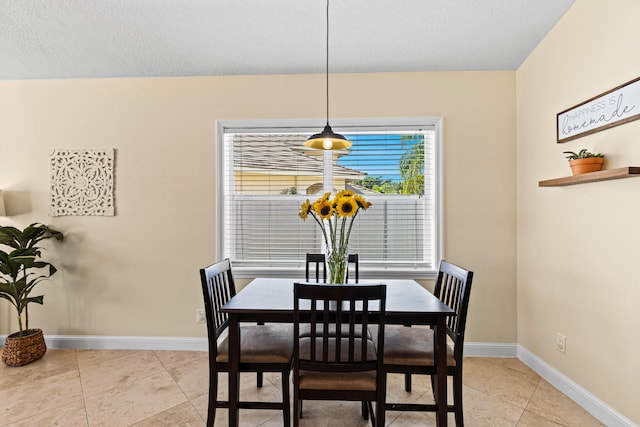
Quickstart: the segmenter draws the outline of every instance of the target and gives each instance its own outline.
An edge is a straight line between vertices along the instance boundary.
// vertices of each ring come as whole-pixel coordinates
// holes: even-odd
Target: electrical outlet
[[[564,354],[566,354],[566,336],[558,332],[556,338],[556,350]]]
[[[196,309],[196,323],[199,324],[204,324],[206,319],[205,318],[205,313],[203,309]]]

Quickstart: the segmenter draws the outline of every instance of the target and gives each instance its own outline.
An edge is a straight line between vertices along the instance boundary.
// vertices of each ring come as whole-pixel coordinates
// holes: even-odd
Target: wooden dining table
[[[221,311],[228,314],[229,322],[229,371],[228,388],[229,410],[228,414],[229,426],[239,426],[239,400],[240,322],[248,322],[293,323],[294,310],[293,293],[293,285],[297,280],[289,278],[256,278],[241,290],[222,307]],[[436,388],[435,392],[436,422],[437,426],[447,426],[447,373],[446,350],[446,319],[450,316],[455,316],[455,312],[417,282],[413,280],[389,279],[373,280],[360,280],[359,284],[374,283],[385,283],[387,287],[387,294],[385,320],[385,324],[412,325],[433,325],[435,329]]]

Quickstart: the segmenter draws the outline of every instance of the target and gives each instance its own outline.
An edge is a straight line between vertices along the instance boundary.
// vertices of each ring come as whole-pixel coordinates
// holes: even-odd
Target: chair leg
[[[289,389],[290,383],[289,379],[290,371],[291,370],[287,369],[282,371],[282,376],[283,402],[283,415],[284,427],[290,427],[291,425],[290,395]]]
[[[262,371],[258,371],[257,374],[257,386],[258,388],[262,388],[263,384],[263,373]],[[257,325],[263,325],[266,323],[262,322],[257,322]]]
[[[377,419],[376,427],[385,427],[386,421],[386,406],[385,397],[384,395],[380,397],[376,404],[376,421]]]
[[[362,401],[361,404],[361,408],[362,416],[364,420],[368,420],[369,418],[369,413],[368,406],[366,401]]]
[[[454,375],[453,382],[453,392],[455,415],[455,421],[457,427],[463,427],[464,423],[463,414],[462,377],[461,371],[459,371]]]
[[[263,372],[259,371],[258,370],[256,378],[257,380],[257,386],[258,388],[262,388],[263,384]]]
[[[214,425],[216,409],[217,394],[218,376],[217,372],[210,373],[209,390],[208,412],[207,419],[206,427],[213,427]]]
[[[461,371],[458,371],[456,375],[453,376],[453,388],[454,408],[456,427],[464,427],[462,395],[463,386],[462,385],[462,378]],[[437,400],[436,376],[431,374],[431,381],[432,389],[434,400]],[[451,409],[448,409],[448,412],[451,412]]]
[[[405,374],[405,391],[407,392],[411,392],[412,385],[411,380],[411,374]],[[404,327],[411,327],[411,324],[405,324]]]
[[[301,417],[302,409],[302,402],[299,398],[299,394],[296,386],[294,386],[293,407],[293,427],[299,427],[299,421]]]
[[[379,423],[377,420],[379,420],[378,414],[377,414],[373,411],[373,407],[371,402],[367,400],[366,404],[368,411],[370,415],[370,423],[372,427],[378,427]],[[377,406],[376,409],[378,408]]]
[[[432,375],[430,376],[431,380],[431,387],[434,400],[437,401],[437,388],[436,384],[435,375]]]

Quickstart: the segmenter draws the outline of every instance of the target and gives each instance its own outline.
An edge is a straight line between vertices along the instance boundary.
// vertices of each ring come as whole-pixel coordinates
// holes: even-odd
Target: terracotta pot
[[[2,355],[2,359],[5,364],[13,367],[25,365],[42,358],[46,351],[46,345],[43,333],[41,329],[28,329],[25,336],[19,336],[19,332],[13,333],[6,338],[5,346]]]
[[[586,158],[574,160],[570,160],[569,164],[572,170],[572,175],[577,175],[592,172],[601,171],[604,161],[604,157],[592,157],[590,158]]]

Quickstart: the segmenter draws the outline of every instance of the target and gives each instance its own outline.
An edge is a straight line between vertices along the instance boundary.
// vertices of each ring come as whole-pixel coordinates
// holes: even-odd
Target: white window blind
[[[300,205],[306,198],[312,202],[323,195],[324,152],[307,149],[303,144],[310,134],[317,132],[316,127],[289,129],[262,127],[257,128],[225,126],[223,133],[223,148],[220,153],[221,180],[219,204],[222,217],[220,230],[222,257],[230,257],[236,271],[244,269],[267,274],[301,276],[306,252],[323,252],[321,230],[311,217],[303,222],[298,216]],[[349,244],[349,252],[359,254],[361,274],[380,270],[413,271],[413,277],[420,277],[416,270],[426,273],[434,271],[438,255],[438,232],[436,126],[432,124],[391,126],[341,126],[339,131],[354,143],[349,150],[333,152],[332,170],[333,193],[345,189],[354,190],[373,204],[369,209],[359,213],[355,221]]]

